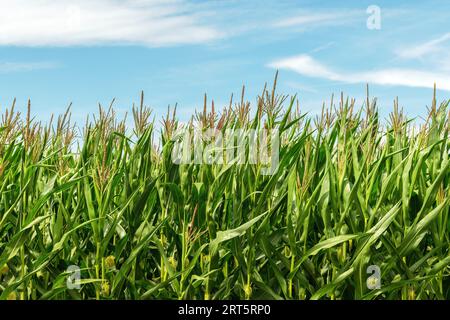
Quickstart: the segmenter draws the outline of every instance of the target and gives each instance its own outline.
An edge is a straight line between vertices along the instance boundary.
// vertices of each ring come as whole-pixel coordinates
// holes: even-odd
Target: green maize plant
[[[450,185],[450,117],[449,100],[438,104],[435,95],[424,122],[408,119],[396,101],[388,118],[381,118],[375,100],[368,97],[361,108],[355,107],[355,100],[342,97],[316,116],[301,113],[297,98],[276,94],[276,79],[271,90],[265,87],[252,111],[243,91],[239,101],[233,101],[219,113],[205,96],[204,109],[184,125],[177,120],[176,109],[170,110],[160,123],[155,120],[142,95],[139,105],[133,106],[131,120],[118,119],[112,106],[103,108],[80,128],[74,125],[69,110],[55,121],[40,123],[31,117],[29,102],[27,114],[22,117],[13,106],[3,111],[0,126],[0,299],[357,299],[450,299],[450,222],[449,217]],[[271,173],[264,172],[266,164],[248,160],[201,163],[192,160],[177,164],[173,159],[178,144],[182,143],[181,126],[189,132],[199,127],[200,131],[239,132],[229,147],[214,137],[196,140],[194,144],[206,147],[214,141],[213,155],[236,146],[240,135],[263,130],[277,130],[279,135],[278,158]],[[245,148],[258,143],[251,139],[243,139]],[[270,137],[267,149],[276,150],[274,142]]]

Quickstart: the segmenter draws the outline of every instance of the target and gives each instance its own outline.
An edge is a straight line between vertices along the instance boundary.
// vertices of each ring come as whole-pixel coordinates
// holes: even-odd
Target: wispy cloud
[[[287,58],[275,61],[269,64],[269,68],[284,69],[293,71],[305,76],[319,78],[347,83],[366,83],[382,85],[394,85],[412,87],[432,88],[435,82],[439,88],[443,90],[450,91],[450,74],[410,69],[392,68],[358,72],[338,72],[319,62],[310,56],[306,55],[301,55],[293,57]]]
[[[273,27],[281,28],[298,27],[307,27],[324,26],[345,24],[354,21],[359,18],[365,18],[365,11],[359,10],[349,10],[345,11],[341,10],[329,10],[326,12],[315,12],[303,11],[299,12],[294,16],[289,17],[281,19],[273,23]]]
[[[342,76],[338,74],[331,70],[308,55],[301,55],[297,56],[283,59],[270,63],[269,66],[278,69],[284,69],[291,70],[306,76],[312,77],[323,78],[331,80],[340,80]]]
[[[316,53],[327,49],[335,45],[335,42],[334,41],[330,41],[330,42],[324,44],[318,47],[317,47],[310,51],[312,53]]]
[[[0,62],[0,74],[19,72],[26,72],[38,70],[49,69],[58,68],[59,64],[52,62]]]
[[[187,0],[99,0],[95,1],[83,0],[70,1],[66,0],[55,1],[47,0],[32,1],[22,0],[0,0],[0,45],[29,46],[60,46],[83,45],[112,44],[137,44],[151,46],[163,46],[183,44],[203,43],[221,37],[222,33],[202,20],[209,12],[194,9],[195,4],[188,3]]]
[[[413,59],[422,58],[427,55],[439,52],[445,50],[449,50],[444,48],[443,44],[450,40],[450,33],[447,33],[439,37],[431,40],[430,41],[413,46],[411,46],[397,50],[398,56],[409,59]]]

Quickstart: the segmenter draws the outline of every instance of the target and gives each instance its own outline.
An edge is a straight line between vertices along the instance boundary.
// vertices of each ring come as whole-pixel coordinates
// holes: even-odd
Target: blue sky
[[[30,97],[36,118],[44,120],[52,113],[62,113],[71,101],[75,120],[82,122],[89,113],[96,112],[98,103],[107,106],[114,97],[119,112],[129,111],[133,102],[138,102],[140,90],[144,90],[147,104],[153,108],[158,119],[169,105],[178,104],[179,116],[184,120],[202,106],[204,93],[215,100],[216,106],[226,106],[231,94],[240,95],[242,84],[246,85],[247,98],[253,103],[266,82],[272,83],[275,72],[279,68],[279,91],[286,94],[298,94],[303,111],[318,112],[323,102],[329,102],[332,93],[338,95],[341,91],[356,99],[360,106],[364,101],[366,81],[370,84],[371,95],[378,97],[380,109],[385,114],[391,110],[396,95],[409,116],[423,115],[431,100],[433,82],[437,82],[439,101],[450,97],[450,1],[320,1],[266,0],[233,1],[145,0],[48,1],[0,0],[0,112],[16,97],[18,107],[23,110]],[[380,9],[380,29],[369,29],[367,20],[376,17],[376,12],[366,10],[370,5]]]

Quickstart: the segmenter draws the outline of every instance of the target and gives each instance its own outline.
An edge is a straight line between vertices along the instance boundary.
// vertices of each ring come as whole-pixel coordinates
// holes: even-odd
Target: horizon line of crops
[[[243,90],[240,101],[231,103],[219,114],[213,104],[208,111],[206,95],[203,112],[196,114],[189,124],[198,123],[205,129],[279,129],[281,139],[278,168],[272,176],[261,175],[261,164],[174,164],[171,160],[175,133],[179,126],[175,109],[162,120],[162,131],[156,132],[151,109],[145,105],[143,93],[139,105],[132,108],[134,127],[130,131],[124,119],[117,119],[113,108],[99,110],[98,117],[86,121],[78,145],[76,127],[72,124],[69,110],[54,123],[43,125],[30,118],[30,103],[25,119],[11,107],[2,114],[0,125],[0,299],[450,299],[449,141],[450,99],[438,104],[434,95],[424,123],[419,126],[407,118],[396,102],[387,122],[383,124],[375,100],[368,96],[362,108],[355,107],[355,100],[341,97],[336,108],[333,101],[316,118],[301,112],[297,98],[276,94],[276,77],[272,89],[263,88],[253,115]],[[381,289],[367,289],[367,268],[377,264],[381,271]],[[68,289],[66,282],[71,264],[81,268],[81,290]]]

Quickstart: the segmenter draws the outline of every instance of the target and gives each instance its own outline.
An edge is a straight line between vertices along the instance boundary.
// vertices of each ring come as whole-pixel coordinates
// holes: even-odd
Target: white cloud
[[[436,53],[444,49],[442,45],[450,39],[450,33],[446,33],[440,37],[424,43],[418,45],[400,49],[396,51],[398,55],[403,58],[413,59],[422,58],[427,55],[431,54]]]
[[[435,82],[439,89],[450,91],[450,74],[446,74],[436,73],[411,69],[384,69],[376,71],[361,73],[354,76],[361,77],[364,83],[365,82],[383,85],[397,85],[413,87],[433,88]],[[354,82],[361,82],[354,78]]]
[[[326,12],[300,12],[294,16],[280,20],[274,23],[273,26],[280,28],[295,27],[335,25],[348,23],[355,19],[360,18],[366,19],[365,12],[358,10],[350,10],[344,11],[330,10]]]
[[[284,69],[294,71],[305,76],[319,78],[347,83],[366,83],[382,85],[394,85],[413,87],[433,88],[435,82],[437,87],[443,90],[450,91],[450,74],[442,73],[437,73],[412,69],[404,69],[396,68],[375,70],[371,71],[355,72],[337,72],[319,62],[307,55],[300,55],[293,57],[283,59],[270,63],[269,66],[276,69]]]
[[[278,69],[286,69],[291,70],[306,76],[312,77],[325,78],[331,80],[340,80],[340,75],[334,72],[325,66],[316,61],[311,57],[307,55],[300,55],[298,56],[292,57],[276,61],[270,64],[271,67]]]
[[[58,64],[51,62],[0,62],[0,74],[10,73],[15,72],[25,72],[37,70],[48,69],[52,69],[58,67]]]
[[[221,37],[221,33],[211,26],[202,23],[203,16],[210,13],[203,11],[195,10],[194,5],[182,0],[100,0],[93,1],[85,0],[70,1],[66,0],[53,1],[49,0],[0,0],[0,45],[29,46],[60,46],[83,45],[112,44],[135,44],[151,46],[163,46],[180,44],[203,43]]]

